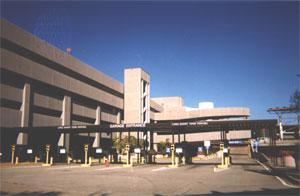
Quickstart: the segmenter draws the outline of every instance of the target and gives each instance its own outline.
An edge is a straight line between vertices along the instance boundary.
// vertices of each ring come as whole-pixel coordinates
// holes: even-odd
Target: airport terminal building
[[[250,114],[249,108],[214,108],[213,103],[200,103],[198,108],[184,107],[184,101],[182,97],[166,97],[150,98],[150,75],[141,68],[124,69],[124,83],[121,83],[90,66],[80,61],[59,49],[1,18],[1,93],[0,128],[65,126],[143,123],[180,122],[201,122],[207,120],[221,120],[235,118],[247,119]],[[38,132],[34,134],[22,133],[17,134],[6,132],[1,133],[1,151],[4,156],[12,144],[20,146],[29,146],[33,148],[43,148],[46,143],[56,146],[64,146],[68,152],[71,149],[82,149],[82,144],[86,142],[86,138],[92,138],[92,147],[98,147],[112,139],[127,134],[125,133],[105,133],[59,134],[49,131]],[[207,140],[220,140],[220,132],[205,133],[186,134],[185,139],[188,143]],[[239,138],[251,138],[251,132],[246,130],[237,133],[232,130],[227,137],[232,139]],[[166,135],[158,135],[154,132],[153,139],[154,144],[171,137]],[[180,142],[181,138],[176,137],[174,142]]]

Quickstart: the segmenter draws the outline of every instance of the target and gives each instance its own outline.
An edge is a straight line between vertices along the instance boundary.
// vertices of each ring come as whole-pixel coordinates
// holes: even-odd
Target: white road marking
[[[277,176],[275,176],[282,184],[288,187],[295,188],[299,188],[299,187],[287,184],[284,180]],[[257,161],[258,163],[264,167],[267,171],[271,172],[269,168],[264,165],[264,164],[259,161]]]
[[[76,168],[80,168],[80,166],[69,166],[65,167],[49,167],[46,169],[52,169],[50,170],[57,169],[65,169]]]
[[[214,172],[218,172],[223,171],[229,169],[231,168],[223,168],[219,169],[215,167],[214,168]]]
[[[166,167],[162,167],[157,169],[151,170],[154,171],[159,171],[164,170],[169,168]]]
[[[277,176],[275,176],[282,184],[288,187],[295,188],[299,188],[299,187],[287,184],[286,182],[279,177]]]
[[[171,169],[175,169],[176,168],[163,167],[160,168],[152,170],[154,172],[158,171]]]
[[[271,172],[270,169],[260,162],[258,160],[257,162],[264,167],[267,171]]]
[[[8,169],[17,169],[28,168],[32,168],[43,167],[41,166],[17,166],[13,167],[8,167]]]
[[[111,168],[107,168],[97,169],[98,171],[105,170],[110,170],[115,169],[126,168],[124,167],[109,167]]]

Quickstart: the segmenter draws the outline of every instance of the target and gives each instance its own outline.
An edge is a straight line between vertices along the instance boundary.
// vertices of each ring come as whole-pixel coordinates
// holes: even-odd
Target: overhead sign
[[[176,153],[182,153],[183,149],[182,151],[182,148],[176,148],[175,152],[176,150]]]
[[[66,153],[66,149],[60,149],[60,154],[65,154]]]
[[[96,148],[96,153],[98,154],[102,153],[102,148]]]
[[[211,141],[204,141],[204,145],[205,147],[209,147],[211,145],[210,142]]]
[[[141,153],[141,149],[139,148],[135,148],[134,151],[134,153],[139,154]]]
[[[198,147],[198,152],[203,152],[203,147]]]
[[[130,124],[110,124],[109,127],[112,128],[137,128],[141,127],[142,128],[146,127],[146,124],[144,123],[134,123]]]
[[[172,126],[191,126],[204,125],[208,125],[208,122],[204,121],[202,122],[188,122],[176,123],[172,123]]]
[[[229,141],[229,144],[243,144],[243,141]]]
[[[31,149],[27,149],[27,154],[32,154],[33,150]]]
[[[59,129],[84,129],[88,127],[86,126],[79,125],[77,126],[62,126],[56,127]]]
[[[166,148],[166,153],[170,153],[171,151],[171,149],[170,148]]]

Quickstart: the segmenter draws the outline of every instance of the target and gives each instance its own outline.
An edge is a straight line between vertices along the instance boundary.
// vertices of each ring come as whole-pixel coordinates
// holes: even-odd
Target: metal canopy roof
[[[166,123],[149,123],[141,124],[143,123],[123,124],[115,124],[93,125],[64,126],[56,126],[34,127],[25,127],[3,128],[0,129],[1,133],[4,132],[27,132],[29,133],[47,131],[53,131],[61,133],[81,133],[104,132],[108,133],[113,132],[128,132],[147,131],[151,131],[159,133],[157,134],[188,133],[194,133],[207,132],[218,131],[241,130],[249,130],[267,128],[275,128],[278,120],[272,119],[270,120],[211,120],[200,122],[186,122],[174,123],[170,122]]]

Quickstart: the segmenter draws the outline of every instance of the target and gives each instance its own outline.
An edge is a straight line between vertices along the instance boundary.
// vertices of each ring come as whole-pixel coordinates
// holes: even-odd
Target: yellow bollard
[[[49,159],[49,157],[50,145],[46,145],[46,154],[47,152],[46,157],[46,163],[44,164],[41,165],[43,166],[51,166],[51,162],[50,164],[48,163]],[[50,161],[51,161],[51,160],[50,159]]]
[[[145,164],[144,163],[145,160],[143,156],[141,159],[141,164]]]
[[[222,165],[217,165],[218,168],[228,168],[227,162],[227,158],[225,157],[224,156],[224,144],[220,144],[220,150],[222,151],[221,164]]]
[[[12,145],[12,149],[11,147],[12,151],[11,164],[14,164],[14,159],[15,149],[15,145]]]
[[[185,165],[186,164],[186,160],[184,155],[182,159],[182,164]]]
[[[168,167],[173,168],[177,168],[178,166],[178,160],[177,156],[175,161],[175,145],[173,144],[171,145],[172,155],[172,165],[168,165]]]
[[[87,151],[85,151],[85,164],[87,164]]]
[[[172,150],[172,165],[174,165],[174,158],[175,160],[174,154],[174,150]]]
[[[180,158],[176,157],[176,164],[177,168],[179,164],[179,159]]]
[[[88,156],[87,158],[88,154],[88,146],[90,145],[86,144],[84,145],[85,157],[85,163],[80,165],[82,166],[80,167],[88,167],[91,165],[87,163],[88,161]]]
[[[132,161],[129,160],[130,150],[130,146],[128,145],[127,144],[125,149],[127,153],[127,157],[126,164],[123,164],[123,167],[132,167],[132,164],[128,163]]]
[[[224,163],[224,153],[222,149],[222,157],[221,164],[223,167]]]
[[[18,163],[19,157],[16,157],[16,164],[15,162],[16,166]]]
[[[92,163],[92,157],[89,157],[89,165],[93,164]]]
[[[68,156],[68,160],[67,158],[68,164],[70,164],[71,159],[72,158]]]
[[[229,157],[228,155],[226,164],[229,166],[230,166],[230,155]]]
[[[35,156],[35,164],[37,164],[38,158],[39,157]]]
[[[51,157],[50,160],[50,165],[54,164],[53,163],[53,157]]]
[[[47,152],[46,159],[46,164],[48,164],[49,156],[49,152]]]
[[[133,157],[131,155],[130,160],[130,165],[133,165]]]

